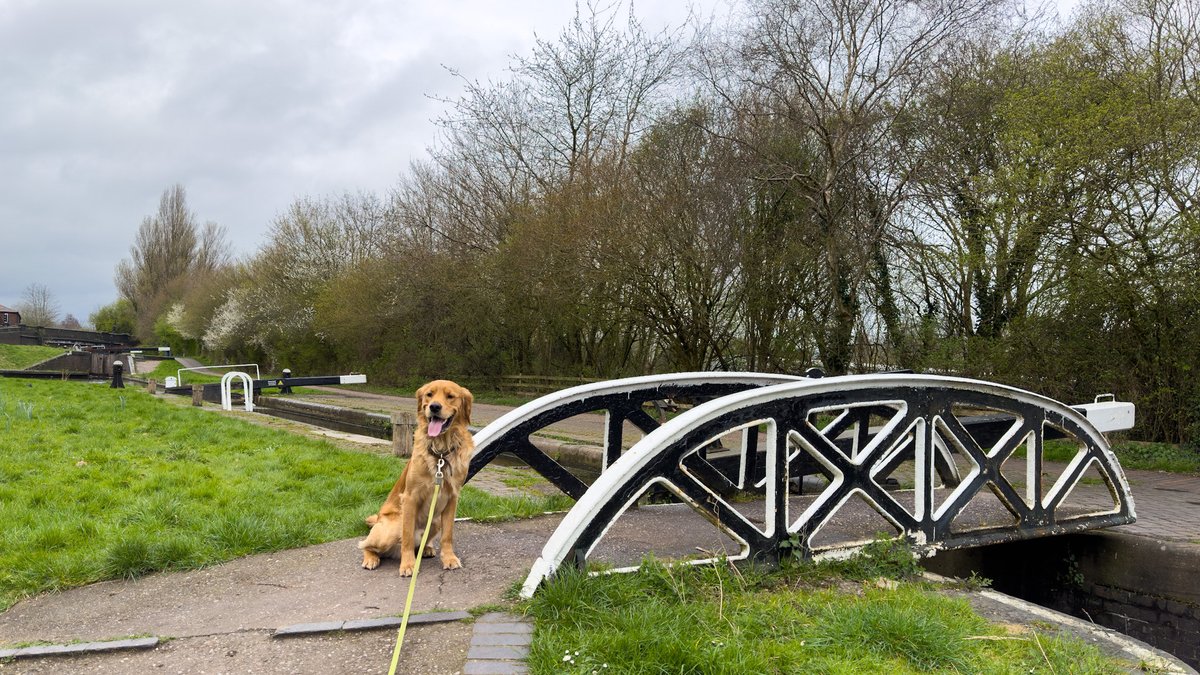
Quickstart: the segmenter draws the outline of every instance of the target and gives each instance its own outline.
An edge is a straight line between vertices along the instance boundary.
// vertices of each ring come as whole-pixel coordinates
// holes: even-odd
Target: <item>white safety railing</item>
[[[177,382],[179,386],[183,386],[182,372],[194,372],[205,371],[215,369],[227,369],[253,367],[255,374],[254,380],[262,379],[258,364],[254,363],[247,363],[245,364],[233,364],[191,367],[178,369],[177,374]]]
[[[253,401],[253,384],[248,374],[240,371],[233,371],[223,375],[220,383],[221,389],[221,402],[223,410],[230,411],[233,409],[232,402],[232,380],[237,379],[242,383],[244,390],[244,407],[247,412],[252,412],[254,408]]]

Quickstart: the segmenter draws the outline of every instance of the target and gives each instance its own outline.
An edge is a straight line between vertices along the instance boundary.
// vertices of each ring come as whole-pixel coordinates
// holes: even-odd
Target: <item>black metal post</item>
[[[292,394],[291,385],[285,384],[280,387],[279,394]],[[292,377],[292,371],[286,368],[282,370],[282,376],[284,380]]]
[[[124,388],[123,377],[122,379],[123,363],[119,360],[114,360],[112,368],[113,377],[110,388]]]

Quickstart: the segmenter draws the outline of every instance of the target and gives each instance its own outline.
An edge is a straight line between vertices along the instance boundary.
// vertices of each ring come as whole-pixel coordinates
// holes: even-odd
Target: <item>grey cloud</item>
[[[453,3],[414,3],[389,0],[293,1],[7,0],[0,5],[0,304],[14,305],[30,282],[44,283],[67,311],[80,319],[117,297],[112,278],[115,264],[127,255],[139,222],[154,211],[163,189],[182,183],[198,219],[226,225],[238,254],[254,253],[273,217],[297,197],[361,190],[386,191],[433,140],[442,99],[457,96],[462,85],[443,68],[446,63],[473,79],[502,78],[510,54],[528,49],[534,34],[553,37],[573,11],[573,4],[549,0],[497,3],[486,0],[460,0]]]

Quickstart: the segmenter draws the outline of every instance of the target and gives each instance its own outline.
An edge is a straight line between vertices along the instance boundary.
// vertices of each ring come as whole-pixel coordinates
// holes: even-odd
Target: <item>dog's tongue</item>
[[[436,437],[441,433],[445,424],[446,420],[443,419],[431,418],[428,423],[427,434],[430,437]]]

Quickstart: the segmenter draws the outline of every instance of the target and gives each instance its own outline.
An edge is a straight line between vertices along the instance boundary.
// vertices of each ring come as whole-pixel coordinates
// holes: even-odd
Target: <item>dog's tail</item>
[[[378,520],[379,517],[378,514],[373,514],[365,517],[365,523],[369,526],[374,526]]]

